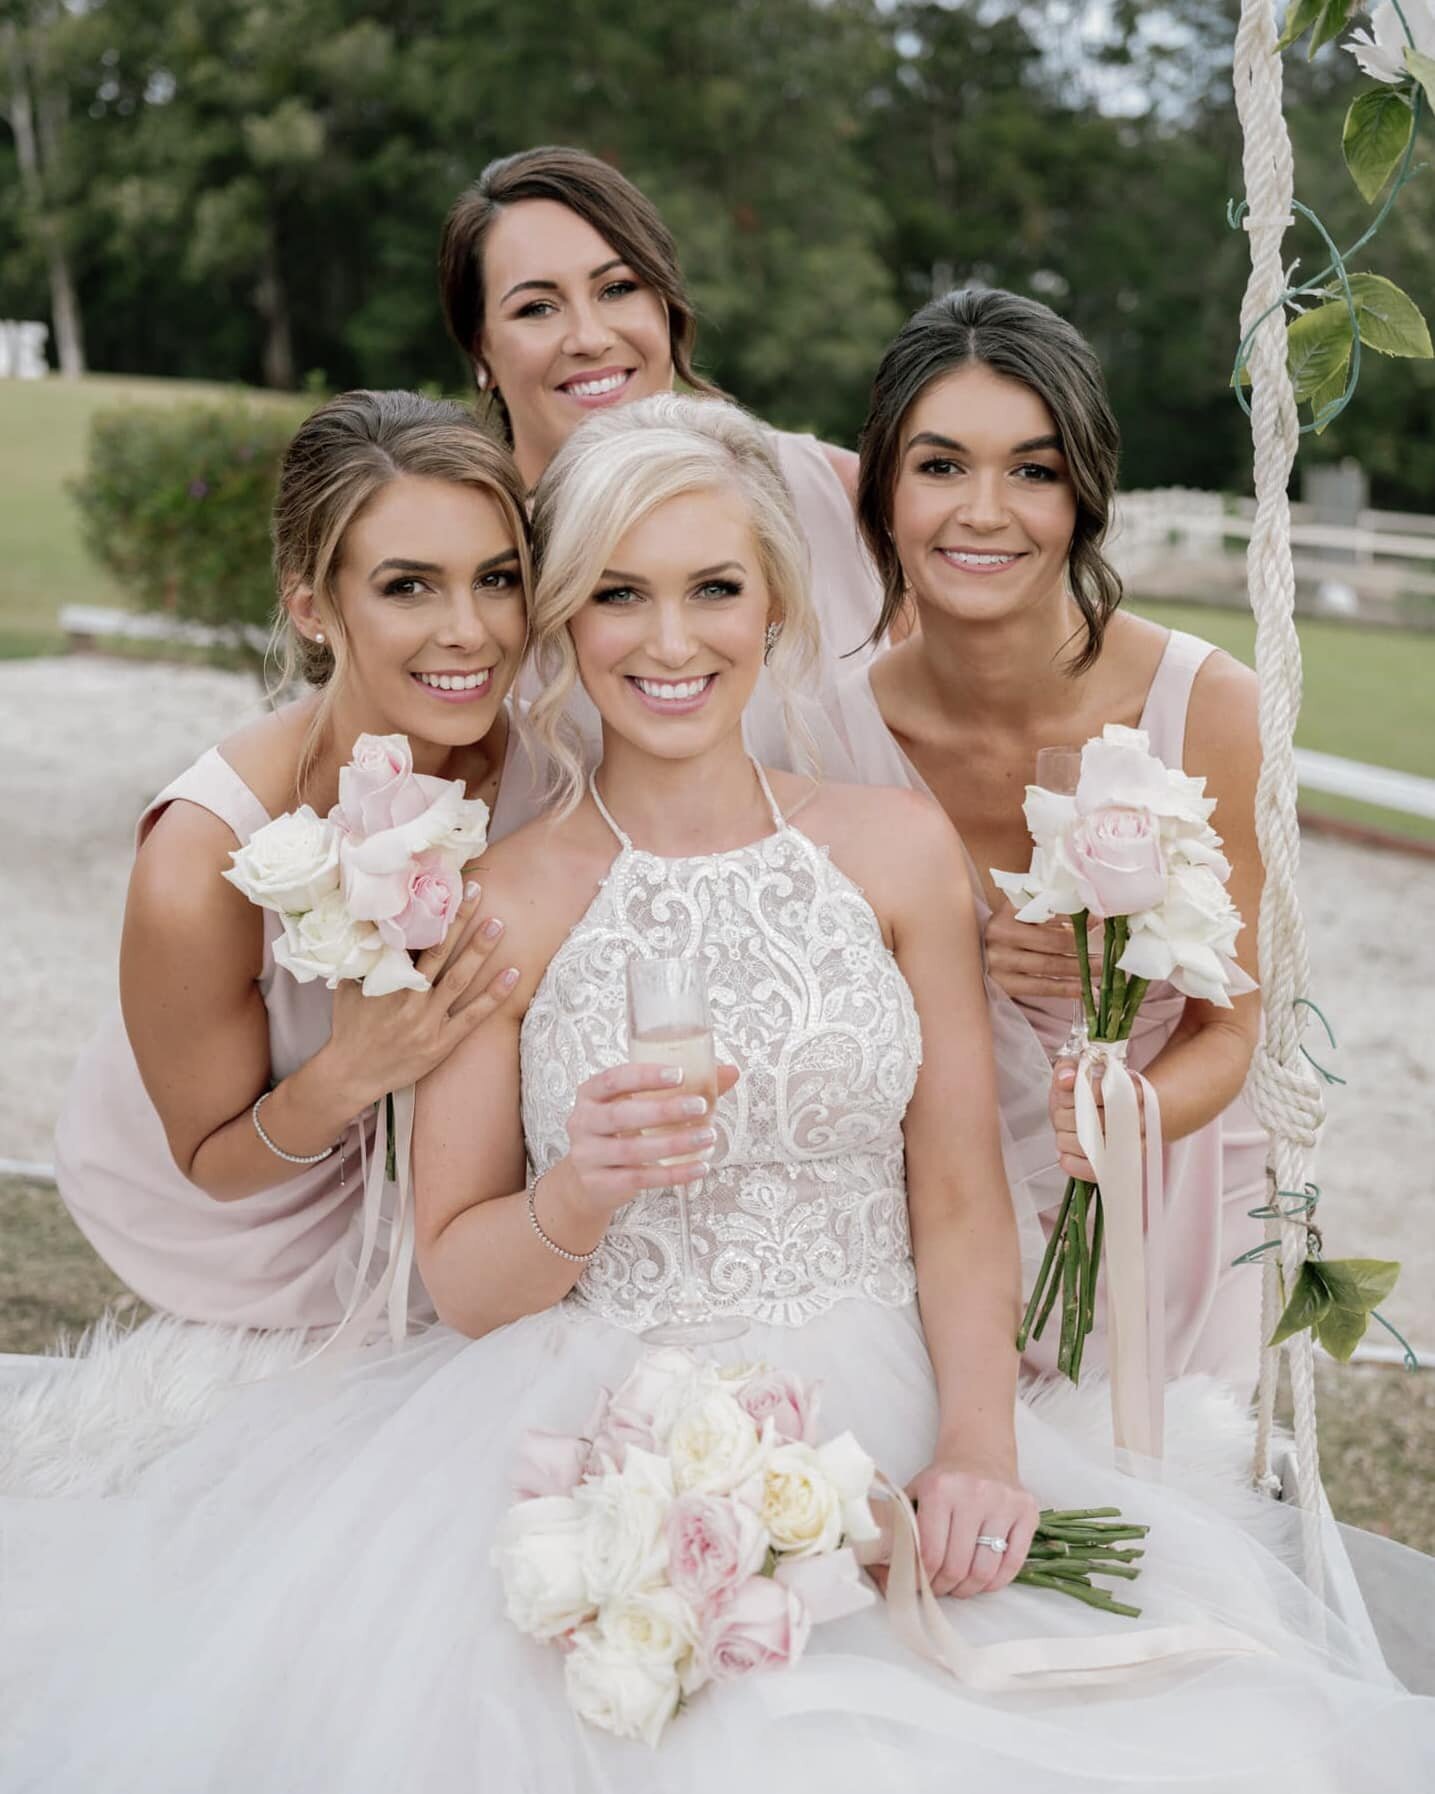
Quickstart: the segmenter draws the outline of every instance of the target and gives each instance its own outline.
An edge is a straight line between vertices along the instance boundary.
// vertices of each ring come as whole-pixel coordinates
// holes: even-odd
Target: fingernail
[[[476,902],[481,894],[481,887],[476,881],[469,881],[464,888],[464,898],[469,902]]]
[[[500,984],[503,989],[511,989],[517,982],[519,978],[519,972],[517,968],[509,968],[501,975]]]
[[[483,937],[495,941],[503,931],[505,925],[501,919],[495,917],[489,919],[483,923],[480,932]]]
[[[682,1114],[689,1116],[701,1116],[707,1113],[707,1104],[705,1099],[701,1097],[691,1097],[683,1100],[680,1110]]]
[[[682,1083],[684,1076],[683,1068],[677,1067],[668,1067],[662,1069],[661,1080],[664,1084],[675,1085]]]
[[[691,1144],[695,1146],[706,1146],[710,1147],[715,1144],[716,1137],[714,1129],[709,1128],[693,1131],[690,1137]]]

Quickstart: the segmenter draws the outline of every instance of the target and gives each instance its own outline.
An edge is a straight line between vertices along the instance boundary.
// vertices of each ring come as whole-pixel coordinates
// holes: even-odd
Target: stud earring
[[[325,643],[325,637],[322,632],[316,631],[313,639],[317,644],[322,645]]]
[[[764,637],[764,652],[763,657],[765,662],[770,661],[773,652],[782,632],[782,625],[777,622],[772,622],[767,625]]]
[[[480,365],[475,369],[475,378],[477,387],[480,392],[485,391],[489,384],[489,375],[487,369]]]

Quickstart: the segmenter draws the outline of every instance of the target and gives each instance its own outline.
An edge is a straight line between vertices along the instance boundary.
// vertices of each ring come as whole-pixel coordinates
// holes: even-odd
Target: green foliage
[[[1345,120],[1342,141],[1346,164],[1365,201],[1373,203],[1403,159],[1414,130],[1414,114],[1403,94],[1387,85],[1364,91],[1352,103]]]
[[[279,461],[293,430],[293,419],[283,413],[239,404],[203,404],[170,408],[125,407],[98,414],[93,423],[86,467],[69,490],[80,510],[87,547],[139,606],[214,625],[265,625],[273,611],[274,595],[270,567],[269,522]]]
[[[1342,31],[1362,0],[1291,0],[1278,48],[1283,50],[1296,42],[1309,30],[1312,34],[1307,50],[1308,57],[1313,57],[1316,51]]]
[[[1363,344],[1385,355],[1404,358],[1429,359],[1435,355],[1428,326],[1418,307],[1402,290],[1380,275],[1366,272],[1349,275],[1349,284],[1355,304],[1360,338]]]
[[[1269,1345],[1276,1346],[1301,1331],[1311,1329],[1327,1352],[1342,1362],[1348,1362],[1367,1329],[1371,1313],[1394,1289],[1400,1270],[1399,1262],[1364,1259],[1328,1260],[1309,1258],[1301,1265],[1296,1281]]]

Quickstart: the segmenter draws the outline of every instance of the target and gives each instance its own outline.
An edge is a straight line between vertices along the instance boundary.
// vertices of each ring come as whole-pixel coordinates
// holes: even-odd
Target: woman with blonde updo
[[[213,747],[153,800],[140,820],[121,951],[121,1001],[78,1062],[58,1127],[56,1157],[60,1193],[97,1252],[150,1305],[189,1319],[267,1328],[334,1325],[343,1316],[361,1197],[361,1135],[372,1133],[375,1099],[426,1074],[506,1000],[517,971],[487,966],[502,934],[470,929],[479,895],[470,888],[448,940],[419,959],[434,988],[365,999],[353,982],[300,984],[274,965],[278,918],[255,907],[222,877],[233,851],[273,817],[306,803],[323,816],[337,799],[339,773],[360,733],[407,736],[417,772],[463,780],[469,796],[488,801],[495,837],[532,813],[526,756],[512,754],[508,694],[526,649],[528,548],[522,489],[510,456],[462,408],[401,392],[358,392],[329,401],[301,425],[284,457],[273,521],[278,600],[276,638],[287,677],[301,676],[309,691]]]

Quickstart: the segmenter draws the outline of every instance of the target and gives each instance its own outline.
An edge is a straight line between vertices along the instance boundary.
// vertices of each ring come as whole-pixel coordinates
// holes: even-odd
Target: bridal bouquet
[[[816,1390],[766,1364],[731,1368],[699,1363],[679,1349],[647,1351],[616,1392],[602,1391],[585,1437],[528,1432],[515,1478],[516,1496],[493,1549],[511,1621],[524,1633],[560,1646],[569,1702],[582,1718],[600,1728],[654,1745],[681,1703],[707,1684],[793,1664],[802,1656],[812,1625],[870,1606],[875,1598],[850,1547],[879,1537],[868,1500],[875,1465],[849,1432],[818,1443]]]
[[[1068,915],[1074,928],[1088,1038],[1078,1066],[1077,1125],[1083,1149],[1100,1174],[1100,1186],[1070,1179],[1018,1336],[1019,1347],[1040,1336],[1058,1298],[1062,1304],[1059,1368],[1077,1381],[1085,1339],[1093,1327],[1095,1289],[1104,1243],[1103,1191],[1120,1205],[1121,1237],[1109,1241],[1113,1392],[1135,1360],[1136,1307],[1149,1311],[1143,1287],[1141,1119],[1135,1085],[1125,1067],[1126,1044],[1150,981],[1167,980],[1186,996],[1229,1008],[1232,996],[1255,988],[1235,960],[1235,941],[1243,922],[1225,887],[1231,871],[1210,821],[1216,802],[1204,795],[1205,781],[1167,767],[1151,753],[1145,732],[1109,724],[1082,749],[1080,778],[1074,796],[1028,786],[1024,810],[1035,845],[1027,873],[992,872],[997,883],[1017,906],[1017,919],[1037,923]],[[1146,1182],[1159,1177],[1159,1115],[1149,1085],[1144,1088],[1146,1116]],[[1099,974],[1093,974],[1087,932],[1091,916],[1105,920]],[[1160,1450],[1141,1426],[1133,1424],[1133,1442]],[[1096,1101],[1094,1074],[1101,1072],[1101,1106]]]
[[[361,981],[366,997],[429,986],[409,955],[442,942],[462,901],[462,867],[486,846],[488,805],[465,797],[464,783],[415,773],[407,737],[361,735],[339,777],[339,801],[323,819],[308,805],[273,819],[230,856],[234,866],[222,874],[255,904],[280,915],[283,932],[274,949],[274,959],[302,984],[322,977],[331,991],[346,978]]]

